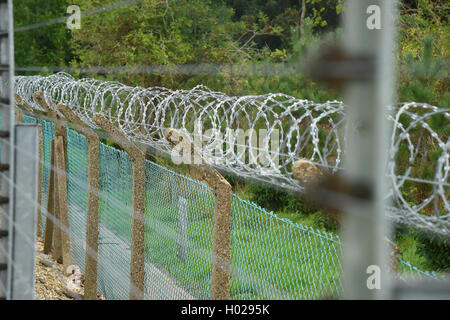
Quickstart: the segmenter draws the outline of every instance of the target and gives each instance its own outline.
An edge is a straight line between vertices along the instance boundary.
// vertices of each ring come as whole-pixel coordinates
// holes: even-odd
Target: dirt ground
[[[51,254],[43,254],[43,239],[38,238],[37,245],[35,275],[35,300],[77,300],[82,299],[83,291],[82,289],[78,290],[69,290],[67,287],[67,277],[63,269],[63,265],[56,262]]]

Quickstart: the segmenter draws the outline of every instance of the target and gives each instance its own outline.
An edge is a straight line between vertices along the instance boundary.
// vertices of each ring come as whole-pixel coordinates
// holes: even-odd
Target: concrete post
[[[61,246],[62,260],[65,271],[71,264],[70,240],[69,227],[68,210],[67,193],[67,184],[66,165],[66,160],[64,156],[64,142],[62,136],[57,136],[55,139],[55,163],[58,171],[56,175],[56,196],[55,200],[57,204],[58,217],[62,227],[60,228],[61,232]]]
[[[39,122],[39,117],[36,116],[36,122],[38,125],[38,135],[39,133],[38,139],[39,143],[38,150],[39,163],[38,168],[38,191],[37,200],[38,204],[37,209],[37,235],[38,237],[42,236],[41,232],[42,216],[42,212],[41,207],[42,201],[43,167],[43,156],[42,152],[43,146],[43,137],[42,126]],[[15,92],[15,98],[16,102],[24,108],[28,113],[34,114],[34,109]]]
[[[168,129],[165,134],[166,139],[173,147],[180,146],[182,150],[190,150],[190,158],[201,159],[200,164],[191,164],[197,171],[197,177],[211,188],[215,197],[215,207],[213,232],[212,265],[211,299],[216,300],[228,300],[230,296],[230,282],[231,238],[231,212],[232,190],[231,186],[224,177],[205,160],[195,149],[189,138],[182,135],[175,129]]]
[[[57,165],[57,161],[59,157],[57,157],[57,141],[58,136],[57,135],[53,141],[54,145],[53,161],[54,164],[51,168],[51,173],[54,177],[53,191],[53,207],[54,211],[52,213],[55,220],[53,228],[54,232],[54,238],[53,242],[54,248],[53,254],[56,261],[61,264],[63,263],[62,233],[61,225],[62,221],[60,212],[61,213],[59,200],[58,183],[59,177]]]
[[[121,130],[115,126],[102,114],[96,113],[93,117],[94,122],[104,131],[112,137],[124,151],[128,153],[132,161],[133,169],[133,202],[132,225],[132,245],[130,273],[131,278],[130,289],[130,300],[140,300],[144,298],[145,267],[145,178],[145,153],[123,134]]]
[[[16,115],[16,123],[22,123],[23,119],[23,114],[21,110],[17,108],[16,109],[15,113]]]
[[[86,241],[87,245],[86,252],[86,258],[84,296],[84,300],[96,300],[97,296],[98,244],[99,228],[98,213],[98,191],[99,169],[99,136],[86,124],[66,105],[61,103],[57,105],[58,110],[63,114],[68,121],[77,126],[77,130],[81,132],[87,139],[88,143],[88,205],[87,218]]]
[[[34,109],[25,101],[16,93],[15,94],[15,98],[16,102],[22,106],[27,111],[31,113],[34,113]]]
[[[53,219],[48,215],[54,215],[54,192],[55,186],[53,170],[55,164],[54,163],[54,139],[51,143],[50,169],[50,173],[48,189],[47,215],[45,228],[44,245],[44,253],[47,254],[51,251],[53,243]]]
[[[70,263],[70,234],[63,234],[68,232],[68,211],[63,208],[67,208],[67,192],[62,191],[61,193],[57,192],[55,195],[65,197],[62,199],[57,198],[53,208],[55,212],[54,216],[60,222],[55,229],[55,256],[57,261],[63,263],[63,257],[66,256],[67,262]],[[63,168],[56,170],[58,171],[57,175],[54,179],[54,185],[57,190],[58,186],[57,180],[64,180],[60,185],[67,185],[66,168],[64,159],[67,159],[67,141],[66,124],[65,120],[61,117],[52,109],[48,105],[45,99],[42,91],[38,91],[33,94],[34,100],[46,111],[48,115],[54,119],[55,123],[55,141],[58,137],[62,137],[62,141],[58,157],[58,161],[64,164]],[[51,168],[53,169],[56,162],[56,158]],[[65,226],[63,231],[60,225]],[[62,251],[66,249],[66,253]],[[62,205],[62,211],[60,205]]]
[[[63,136],[65,144],[66,145],[67,138],[66,129],[66,124],[64,119],[57,114],[54,110],[49,107],[46,101],[43,96],[43,92],[42,91],[38,91],[33,94],[34,99],[46,112],[49,116],[55,120],[55,136]],[[64,149],[66,160],[67,158],[67,151],[65,147],[65,151]]]

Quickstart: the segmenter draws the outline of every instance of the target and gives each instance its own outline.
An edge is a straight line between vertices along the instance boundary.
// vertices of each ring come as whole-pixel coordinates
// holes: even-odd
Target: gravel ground
[[[66,284],[67,278],[63,269],[63,265],[56,262],[51,254],[48,255],[43,253],[43,239],[38,238],[37,247],[35,273],[35,300],[76,300],[81,299],[83,293],[81,289],[76,292],[72,290],[68,290]]]

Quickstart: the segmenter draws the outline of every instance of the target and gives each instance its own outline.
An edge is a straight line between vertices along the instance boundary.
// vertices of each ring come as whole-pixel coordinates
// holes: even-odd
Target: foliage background
[[[340,37],[339,20],[343,10],[343,0],[143,0],[139,4],[83,18],[80,30],[69,31],[64,24],[57,24],[29,31],[15,32],[16,63],[17,67],[46,66],[128,66],[157,65],[170,66],[196,64],[231,64],[265,62],[274,63],[301,62],[306,55],[323,43]],[[449,1],[421,0],[400,0],[398,46],[398,101],[424,102],[447,109],[450,101],[448,69],[449,47]],[[319,102],[342,98],[340,92],[333,91],[301,75],[294,77],[275,75],[242,77],[226,71],[211,75],[108,73],[88,74],[74,73],[78,77],[86,76],[119,81],[130,85],[149,86],[165,86],[171,88],[191,88],[200,83],[232,95],[256,94],[279,92]],[[327,230],[336,231],[337,225],[318,209],[309,206],[288,195],[261,185],[254,185],[229,176],[237,193],[294,221],[312,225]],[[448,240],[427,236],[418,231],[398,226],[396,242],[405,259],[424,269],[450,270]],[[64,16],[68,5],[75,4],[85,11],[117,0],[14,0],[15,28]],[[450,125],[442,118],[436,117],[430,125],[441,135],[450,136]],[[426,162],[418,170],[424,171],[424,178],[428,174]],[[411,201],[422,191],[412,192]],[[42,69],[41,74],[49,74],[49,70]]]

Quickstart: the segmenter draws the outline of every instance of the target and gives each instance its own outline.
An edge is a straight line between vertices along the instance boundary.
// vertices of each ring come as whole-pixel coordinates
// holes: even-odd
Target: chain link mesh
[[[338,236],[280,218],[251,202],[233,195],[232,200],[231,286],[230,299],[305,299],[338,298],[342,293],[341,274],[341,242]],[[214,208],[214,197],[210,189],[203,183],[172,171],[147,159],[146,164],[146,176],[145,299],[206,299],[210,298],[212,239]],[[124,152],[100,142],[99,212],[98,290],[108,299],[128,299],[130,284],[132,189],[132,165],[129,156]],[[68,175],[68,192],[72,263],[78,265],[84,272],[87,200],[87,139],[72,129],[67,129]],[[399,260],[399,273],[402,278],[436,279],[440,278],[437,274],[420,270],[406,261]],[[44,120],[39,120],[43,127],[43,151],[45,168],[50,166],[49,157],[51,141],[54,136],[54,124]],[[43,181],[49,181],[49,169],[43,172]],[[47,195],[48,188],[43,188],[43,194]]]
[[[148,297],[154,299],[160,298],[169,299],[188,299],[192,298],[207,299],[210,294],[212,241],[214,208],[214,196],[207,186],[202,183],[178,174],[148,160],[146,160],[146,223],[147,227],[146,238],[146,280]]]
[[[43,120],[39,120],[39,122],[42,126],[43,143],[42,150],[42,187],[41,194],[42,192],[41,205],[44,209],[48,207],[48,202],[49,182],[50,178],[51,158],[51,142],[54,138],[55,134],[55,127],[53,123],[48,121]],[[41,235],[45,231],[45,219],[46,215],[44,210],[40,210],[42,211],[41,227]]]
[[[237,270],[244,270],[248,277],[243,279],[235,277],[232,282],[232,297],[239,299],[314,299],[328,297],[338,297],[341,290],[340,276],[341,268],[339,259],[340,255],[340,243],[337,236],[316,230],[307,226],[292,223],[290,220],[277,217],[274,213],[268,212],[251,202],[241,199],[234,194],[232,204],[232,215],[233,219],[232,236],[232,266]]]
[[[73,263],[79,266],[83,273],[85,270],[85,239],[86,231],[87,209],[88,181],[88,170],[87,147],[87,142],[85,137],[72,130],[68,129],[67,132],[67,190],[69,217],[69,228],[71,243],[71,255]]]
[[[132,167],[131,160],[126,153],[101,143],[100,148],[99,197],[99,241],[98,262],[99,288],[108,299],[128,299],[130,290],[131,235],[132,231]]]

